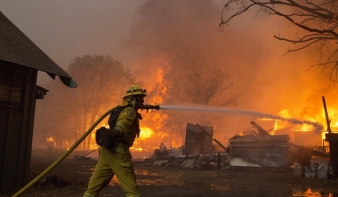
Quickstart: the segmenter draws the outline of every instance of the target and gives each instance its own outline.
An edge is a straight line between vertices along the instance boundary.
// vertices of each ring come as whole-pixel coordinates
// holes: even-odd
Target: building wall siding
[[[0,165],[0,191],[3,192],[20,188],[24,186],[28,179],[30,164],[31,148],[33,128],[35,105],[35,90],[37,74],[37,70],[19,65],[4,62],[0,62],[0,83],[2,87],[6,87],[9,91],[4,91],[5,88],[2,89],[3,96],[0,97],[0,118],[0,155],[3,160]],[[3,75],[8,76],[3,78]],[[7,97],[4,95],[7,92]]]

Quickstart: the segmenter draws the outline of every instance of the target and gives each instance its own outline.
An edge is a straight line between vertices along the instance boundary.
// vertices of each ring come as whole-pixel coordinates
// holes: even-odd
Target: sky
[[[118,0],[114,1],[106,0],[97,1],[87,0],[73,0],[75,1],[61,0],[56,1],[48,0],[32,0],[28,1],[22,0],[2,0],[0,3],[0,10],[8,18],[53,60],[62,68],[66,69],[71,60],[78,56],[82,56],[86,54],[109,55],[119,57],[123,56],[119,49],[120,41],[126,38],[128,34],[128,30],[133,22],[137,19],[135,11],[137,7],[143,0],[136,1],[128,0]]]
[[[205,0],[191,1],[165,0],[161,1],[149,0],[101,0],[97,1],[89,0],[29,0],[1,0],[0,5],[0,11],[6,16],[38,46],[62,68],[66,69],[71,60],[78,56],[89,54],[102,55],[109,55],[121,61],[127,67],[132,69],[145,84],[147,88],[151,88],[158,73],[158,67],[165,62],[163,54],[174,56],[179,60],[178,54],[193,52],[204,54],[209,59],[203,59],[195,55],[195,61],[203,61],[221,66],[232,78],[236,83],[237,90],[245,90],[245,95],[236,101],[236,105],[230,107],[275,115],[284,110],[288,110],[291,117],[304,118],[307,113],[323,113],[321,99],[323,95],[327,98],[328,108],[333,112],[338,105],[335,101],[336,97],[336,89],[330,85],[328,78],[318,68],[308,69],[315,60],[316,55],[310,51],[294,53],[283,56],[289,45],[273,38],[273,34],[296,35],[287,22],[279,18],[275,18],[249,13],[234,19],[231,23],[220,31],[218,26],[224,1],[220,0],[211,1]],[[237,133],[250,126],[249,122],[252,118],[245,119],[231,116],[226,116],[227,125],[216,124],[216,128],[223,130],[230,127]],[[53,80],[44,73],[39,72],[39,84]],[[182,61],[177,61],[183,65],[176,65],[178,69],[185,66]]]

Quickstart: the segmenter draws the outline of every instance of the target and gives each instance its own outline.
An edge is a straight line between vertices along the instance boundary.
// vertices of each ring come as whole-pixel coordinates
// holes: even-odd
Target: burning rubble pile
[[[188,123],[187,125],[186,134],[185,145],[179,148],[175,149],[169,149],[162,144],[159,149],[155,149],[152,157],[145,160],[147,162],[155,165],[168,166],[175,166],[191,168],[206,169],[224,169],[229,167],[229,154],[228,149],[224,146],[217,140],[213,136],[213,127],[209,126],[205,126],[195,125]],[[217,145],[213,145],[213,141],[217,143]]]
[[[257,131],[248,132],[241,135],[236,135],[229,139],[229,145],[226,147],[213,137],[213,127],[187,124],[185,145],[177,149],[169,149],[162,144],[159,149],[155,149],[152,157],[145,160],[148,164],[164,166],[173,166],[203,169],[234,169],[244,167],[259,167],[293,169],[295,174],[293,175],[308,178],[328,179],[334,177],[334,172],[330,163],[330,155],[328,151],[328,147],[321,146],[316,148],[299,145],[290,142],[289,135],[272,135],[255,122],[251,120],[251,124]],[[213,145],[214,141],[217,145]]]

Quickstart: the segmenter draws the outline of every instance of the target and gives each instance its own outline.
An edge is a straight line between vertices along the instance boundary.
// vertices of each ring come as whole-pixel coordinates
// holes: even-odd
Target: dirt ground
[[[143,162],[136,161],[135,168],[138,184],[143,196],[144,197],[194,197],[198,196],[217,197],[280,197],[298,196],[333,197],[338,196],[338,178],[328,180],[312,179],[307,179],[299,177],[295,177],[292,169],[275,169],[249,168],[221,170],[213,169],[193,169],[189,168],[158,166]],[[53,181],[45,179],[43,179],[34,186],[28,189],[22,196],[27,197],[81,197],[86,189],[87,184],[95,165],[96,161],[74,159],[74,155],[83,155],[83,152],[76,152],[71,154],[57,166],[47,174],[48,177],[54,177]],[[30,178],[33,179],[46,169],[58,158],[64,153],[60,151],[47,150],[43,151],[33,151]],[[101,191],[100,196],[105,197],[117,197],[124,196],[118,181],[115,177],[108,186]],[[13,193],[0,194],[1,197],[12,196]]]

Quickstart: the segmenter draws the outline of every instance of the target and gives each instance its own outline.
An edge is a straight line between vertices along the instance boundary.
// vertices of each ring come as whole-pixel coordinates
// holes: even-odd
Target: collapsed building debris
[[[287,165],[284,167],[293,167],[295,176],[309,178],[328,179],[334,177],[334,172],[331,165],[330,158],[330,154],[325,152],[313,149],[299,145],[287,142],[288,151],[284,155],[287,160]],[[262,137],[268,136],[273,137],[270,134],[256,123],[252,121],[250,122],[258,131],[260,136],[259,139],[259,143],[261,143]],[[274,143],[273,148],[273,153],[276,149],[276,144],[278,147],[278,143]],[[272,154],[272,158],[275,158],[276,155]],[[251,161],[256,159],[251,158],[250,162]],[[233,154],[230,153],[232,158]],[[281,156],[277,154],[277,157]],[[270,158],[271,155],[267,156]],[[262,160],[265,162],[267,160]]]
[[[250,123],[258,130],[241,135],[237,135],[229,139],[228,147],[226,147],[213,137],[213,132],[212,127],[204,127],[197,124],[193,125],[188,123],[187,126],[185,146],[175,149],[168,149],[164,152],[159,149],[155,149],[153,157],[146,160],[154,165],[169,166],[174,166],[203,169],[209,168],[224,169],[231,169],[241,167],[258,167],[281,168],[287,168],[294,167],[296,175],[297,167],[301,166],[300,174],[307,177],[326,178],[332,177],[329,172],[330,170],[330,155],[324,152],[300,145],[289,143],[289,135],[272,135],[252,120]],[[218,145],[211,145],[213,141]]]
[[[288,162],[288,158],[289,144],[288,146],[289,138],[287,135],[273,136],[275,135],[247,135],[245,136],[235,136],[229,140],[230,152],[230,163],[231,167],[287,167]]]
[[[184,155],[191,155],[206,154],[210,154],[212,151],[212,137],[209,136],[213,136],[213,127],[211,126],[202,126],[204,127],[197,126],[189,123],[187,124],[186,133],[185,144],[183,152]]]
[[[153,154],[151,158],[147,159],[146,158],[146,162],[156,165],[167,166],[175,166],[191,168],[205,169],[212,168],[223,169],[229,167],[229,154],[226,150],[228,149],[213,137],[213,127],[209,126],[205,126],[195,125],[188,123],[186,130],[186,135],[185,146],[180,147],[176,149],[166,149],[168,150],[155,149]],[[213,145],[212,142],[214,141],[219,145]]]
[[[289,142],[289,138],[288,135],[270,135],[269,132],[264,129],[254,121],[249,122],[256,128],[258,132],[253,132],[249,134],[241,136],[235,136],[229,140],[230,154],[230,165],[233,167],[245,167],[288,167],[292,166],[294,162],[296,162],[303,166],[310,164],[310,159],[314,156],[318,157],[329,158],[329,154],[312,149],[299,145],[294,144]]]

